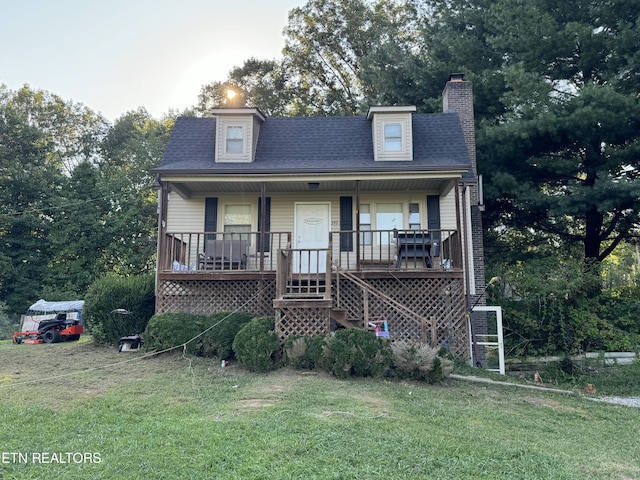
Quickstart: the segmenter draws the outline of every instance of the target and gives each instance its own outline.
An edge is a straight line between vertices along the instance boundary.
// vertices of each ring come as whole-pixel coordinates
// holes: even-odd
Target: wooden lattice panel
[[[310,336],[319,335],[324,335],[330,333],[330,309],[321,307],[285,307],[276,309],[276,332],[282,344],[289,336],[294,335]]]
[[[347,318],[364,322],[365,294],[367,298],[369,316],[387,319],[392,339],[419,342],[425,341],[434,346],[445,346],[458,356],[466,355],[468,348],[467,330],[465,312],[465,300],[462,280],[455,278],[392,278],[366,279],[367,283],[425,319],[425,325],[414,316],[405,314],[391,304],[385,302],[373,293],[365,293],[362,288],[346,279],[341,279],[340,288],[340,308],[347,310]]]
[[[238,310],[252,313],[256,315],[274,316],[272,303],[275,293],[275,281],[261,280],[239,280],[223,281],[201,280],[172,280],[159,283],[156,307],[156,313],[177,312],[187,312],[208,315],[223,311],[231,311]]]

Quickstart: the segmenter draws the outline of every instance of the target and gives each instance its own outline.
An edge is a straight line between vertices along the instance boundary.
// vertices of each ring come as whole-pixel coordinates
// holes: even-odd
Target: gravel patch
[[[604,402],[614,404],[627,406],[632,407],[640,408],[640,397],[601,397],[599,398],[592,398],[592,400]]]

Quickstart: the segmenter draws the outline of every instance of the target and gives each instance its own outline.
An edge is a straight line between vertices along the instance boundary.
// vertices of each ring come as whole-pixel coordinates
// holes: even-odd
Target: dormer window
[[[227,126],[226,139],[226,154],[242,154],[243,152],[244,135],[242,126]]]
[[[370,108],[367,118],[372,121],[372,132],[374,152],[374,159],[377,161],[413,161],[412,134],[412,113],[416,111],[416,107],[412,106],[378,106]]]
[[[384,152],[398,152],[402,151],[402,125],[399,123],[384,123]]]
[[[249,108],[238,108],[228,109],[224,108],[212,110],[216,117],[216,138],[215,161],[219,163],[227,162],[234,163],[246,163],[253,162],[260,126],[265,120],[265,116],[257,109]]]

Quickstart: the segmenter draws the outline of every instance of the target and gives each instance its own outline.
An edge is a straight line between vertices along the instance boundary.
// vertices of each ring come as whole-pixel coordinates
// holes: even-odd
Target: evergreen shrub
[[[155,315],[151,318],[143,335],[145,347],[150,350],[162,351],[182,344],[194,338],[205,329],[205,325],[207,320],[207,316],[188,313],[163,313]],[[203,347],[201,339],[197,339],[187,344],[187,353],[194,354],[201,354]]]
[[[323,366],[327,371],[340,378],[346,378],[350,376],[375,377],[384,375],[391,364],[391,353],[384,340],[377,338],[374,333],[361,329],[354,328],[341,330],[331,333],[325,340],[323,360]]]
[[[324,336],[317,335],[312,337],[300,336],[290,336],[287,340],[284,347],[284,353],[285,363],[297,369],[313,370],[322,365],[323,357],[323,351],[325,340]]]
[[[253,318],[253,314],[242,312],[237,312],[233,313],[227,312],[221,312],[212,315],[206,318],[203,331],[215,325],[215,326],[202,335],[202,342],[203,346],[202,355],[209,357],[216,357],[220,359],[228,360],[234,358],[233,346],[233,342],[238,332]]]
[[[276,358],[280,350],[279,342],[275,330],[275,321],[273,317],[255,317],[241,329],[235,337],[232,345],[235,356],[241,365],[251,371],[258,372],[264,372],[272,370],[276,367]]]
[[[423,344],[415,344],[404,341],[396,341],[391,344],[391,349],[393,353],[393,364],[396,375],[400,378],[413,380],[426,381],[430,383],[434,383],[441,380],[453,371],[453,361],[449,358],[446,350],[441,349],[439,350]]]

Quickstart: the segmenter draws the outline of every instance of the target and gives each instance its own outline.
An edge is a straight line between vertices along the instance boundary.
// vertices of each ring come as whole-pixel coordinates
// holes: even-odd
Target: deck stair
[[[426,331],[431,328],[431,320],[407,307],[373,286],[364,280],[350,272],[345,270],[335,264],[331,267],[337,272],[338,277],[342,277],[360,287],[365,292],[373,295],[380,299],[380,300],[419,325],[424,333],[423,336],[423,341],[426,341]],[[365,326],[369,319],[365,318]],[[342,324],[340,320],[335,320]],[[357,325],[361,327],[364,325]]]

